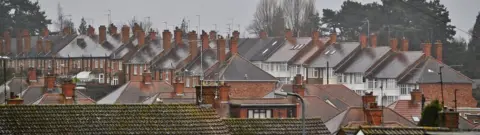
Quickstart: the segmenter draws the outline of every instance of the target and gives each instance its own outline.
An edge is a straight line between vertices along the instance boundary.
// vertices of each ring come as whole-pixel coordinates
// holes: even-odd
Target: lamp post
[[[3,62],[3,69],[4,79],[3,77],[4,81],[4,89],[5,101],[5,105],[7,102],[7,98],[8,100],[7,95],[7,82],[6,77],[7,79],[6,75],[7,77],[6,72],[7,60],[11,59],[10,58],[6,56],[0,56],[0,60],[1,58]]]
[[[301,117],[302,123],[302,135],[306,135],[305,122],[305,107],[304,100],[301,96],[296,93],[286,92],[276,92],[273,94],[281,96],[294,96],[298,98],[299,99],[300,99],[302,106],[302,119]]]

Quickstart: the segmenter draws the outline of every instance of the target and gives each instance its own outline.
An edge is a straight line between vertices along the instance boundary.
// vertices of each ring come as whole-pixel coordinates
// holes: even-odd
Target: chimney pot
[[[122,42],[125,44],[129,42],[129,41],[130,35],[129,37],[130,33],[130,29],[127,25],[123,25],[122,30]]]
[[[178,76],[175,80],[174,85],[174,90],[177,96],[183,96],[184,94],[184,89],[183,91],[184,87],[184,84],[180,79]]]
[[[152,30],[149,32],[149,37],[151,41],[157,40],[156,39],[157,32],[156,32]]]
[[[102,24],[99,28],[99,44],[101,44],[106,41],[106,27],[103,25]]]
[[[367,46],[367,37],[365,33],[361,33],[360,36],[360,40],[361,48],[366,48]]]
[[[144,31],[140,29],[139,31],[138,29],[136,33],[139,35],[137,35],[138,45],[136,46],[140,46],[139,47],[145,44],[145,32]]]
[[[424,43],[423,51],[426,56],[431,56],[431,46],[432,46],[430,42],[428,41],[425,42],[427,43]]]
[[[437,40],[435,44],[436,57],[438,61],[442,62],[443,58],[443,45],[441,41],[439,40]]]
[[[202,29],[202,33],[201,37],[203,50],[202,51],[206,49],[209,49],[210,48],[209,43],[209,38],[208,34],[204,31]]]
[[[373,48],[376,48],[377,46],[377,35],[374,33],[373,32],[370,38],[371,43],[371,47]]]
[[[262,30],[263,31],[260,31],[259,37],[262,39],[266,39],[268,36],[266,31]]]
[[[240,32],[236,30],[233,32],[232,33],[233,37],[237,39],[241,38],[240,37]]]
[[[171,47],[171,34],[169,30],[164,30],[162,34],[163,38],[163,44],[164,50],[169,50]]]
[[[74,95],[74,91],[76,86],[76,84],[75,84],[70,80],[66,81],[65,80],[63,84],[62,85],[62,92],[66,100],[67,99],[72,99]]]
[[[220,36],[220,37],[217,41],[217,53],[219,62],[225,62],[226,59],[225,56],[226,58],[225,53],[225,45],[226,43],[224,38]]]
[[[390,44],[392,51],[396,52],[398,49],[398,42],[397,38],[391,38],[390,40]]]

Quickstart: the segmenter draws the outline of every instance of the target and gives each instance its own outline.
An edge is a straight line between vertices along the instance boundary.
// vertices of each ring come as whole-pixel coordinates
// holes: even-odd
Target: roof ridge
[[[473,82],[473,80],[467,76],[466,76],[460,72],[454,69],[448,65],[444,63],[441,61],[436,60],[436,62],[438,62],[442,65],[454,71],[456,74],[461,76],[467,79],[468,80],[470,80],[470,82]],[[434,57],[430,57],[428,58],[432,58]]]

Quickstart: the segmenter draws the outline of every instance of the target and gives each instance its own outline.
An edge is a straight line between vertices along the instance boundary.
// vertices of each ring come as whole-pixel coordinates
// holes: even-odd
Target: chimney
[[[62,93],[66,101],[70,100],[73,101],[76,84],[73,83],[72,80],[67,80],[69,81],[64,81],[64,83],[62,85]]]
[[[26,29],[24,29],[22,33],[23,33],[24,50],[24,53],[29,53],[31,48],[31,37],[29,31]]]
[[[330,40],[331,42],[329,43],[333,44],[337,42],[337,34],[338,33],[334,32],[330,34]]]
[[[376,48],[377,46],[377,35],[374,33],[372,33],[370,37],[371,44],[371,48]]]
[[[361,48],[366,48],[367,46],[367,37],[365,33],[361,33],[360,36],[360,40]]]
[[[109,29],[110,33],[108,34],[112,35],[112,36],[117,34],[117,28],[112,22],[112,25],[111,23],[109,27],[110,31]]]
[[[426,57],[427,56],[431,56],[431,46],[432,46],[430,42],[431,41],[426,41],[426,43],[424,43],[423,51]]]
[[[176,77],[174,84],[173,82],[174,90],[177,96],[183,96],[184,94],[184,89],[183,91],[184,87],[184,84],[180,79],[179,77]]]
[[[49,90],[54,89],[55,85],[56,77],[54,75],[48,74],[50,75],[46,75],[45,78],[45,85],[48,91]]]
[[[376,102],[376,96],[373,95],[373,92],[367,92],[363,97],[362,95],[362,100],[364,109],[364,113],[366,117],[367,122],[372,125],[376,125],[377,126],[382,124],[382,109],[378,107],[377,103]]]
[[[133,30],[134,35],[138,35],[139,30],[141,30],[140,25],[138,23],[134,23]]]
[[[162,34],[163,40],[163,49],[165,50],[169,50],[171,47],[171,34],[169,30],[164,30]]]
[[[88,36],[92,36],[96,33],[95,32],[94,28],[90,25],[89,25],[87,30],[87,34]]]
[[[71,34],[71,30],[70,27],[66,27],[62,29],[64,30],[62,31],[64,36],[69,35]]]
[[[217,35],[216,31],[212,31],[214,30],[210,31],[210,35],[209,33],[210,37],[211,42],[212,41],[215,41],[217,39]]]
[[[221,35],[220,37],[217,41],[217,54],[218,52],[217,58],[220,63],[225,62],[226,59],[225,56],[226,58],[225,53],[225,46],[226,42],[224,38]]]
[[[304,97],[305,89],[302,83],[303,81],[303,76],[302,78],[301,74],[297,74],[294,78],[294,80],[293,91],[298,94],[302,97]]]
[[[103,25],[102,24],[99,28],[99,44],[101,44],[106,41],[106,27]]]
[[[201,41],[202,39],[202,47],[205,51],[205,49],[209,49],[210,48],[209,43],[209,39],[208,34],[204,31],[202,29]]]
[[[36,46],[36,52],[39,53],[44,51],[43,44],[43,39],[39,38],[37,41]]]
[[[409,43],[408,39],[407,39],[404,37],[403,36],[402,43],[402,50],[400,51],[408,51],[409,49]]]
[[[4,48],[3,50],[6,54],[11,53],[11,37],[9,32],[7,31],[6,30],[3,34],[4,40],[5,40],[3,46],[4,44]]]
[[[188,36],[188,40],[190,49],[189,49],[191,57],[191,61],[192,60],[196,57],[198,50],[197,36],[196,31],[193,31],[189,33]]]
[[[397,52],[398,50],[398,42],[397,38],[391,38],[390,40],[390,44],[392,51]]]
[[[52,45],[52,41],[50,40],[46,40],[45,43],[46,44],[44,50],[45,48],[44,53],[47,53],[51,51]]]
[[[232,37],[230,41],[230,46],[229,50],[230,48],[230,53],[233,55],[237,53],[238,53],[238,38]]]
[[[376,103],[376,96],[373,95],[373,92],[371,92],[367,93],[369,92],[365,93],[362,97],[363,107],[365,108],[369,108],[370,103]]]
[[[144,84],[151,84],[152,83],[152,79],[151,72],[147,70],[144,70],[143,73],[143,80]]]
[[[420,90],[416,89],[414,89],[414,90],[410,92],[411,98],[411,102],[410,102],[412,106],[416,106],[420,103],[421,103],[422,98],[422,94]]]
[[[259,34],[259,37],[262,39],[266,39],[268,36],[266,31],[262,30],[261,30]]]
[[[45,37],[49,36],[49,31],[47,27],[45,27],[42,32],[42,36]]]
[[[139,35],[137,35],[138,45],[136,46],[140,46],[139,47],[145,44],[145,32],[144,31],[140,29],[139,31],[138,29],[136,33]]]
[[[319,32],[317,31],[313,31],[311,36],[312,40],[312,41],[316,41],[319,40]],[[315,44],[316,44],[316,43],[315,42]]]
[[[20,105],[24,103],[24,100],[18,96],[13,93],[15,92],[10,92],[10,99],[7,100],[7,104],[10,105]]]
[[[219,89],[220,90],[219,93],[219,99],[221,103],[228,103],[229,99],[229,93],[230,87],[227,83],[223,83],[223,85],[222,83]]]
[[[175,44],[177,45],[181,45],[182,43],[182,30],[177,27],[176,27],[174,32],[174,36]]]
[[[130,33],[130,29],[127,25],[123,25],[121,31],[122,29],[121,37],[122,35],[122,42],[125,44],[129,42],[130,35],[129,37]]]
[[[236,30],[233,32],[232,33],[233,37],[237,39],[241,38],[240,37],[240,32]]]
[[[458,129],[459,127],[459,113],[457,112],[452,109],[446,109],[445,107],[444,111],[440,112],[440,126],[452,129]]]
[[[442,62],[443,58],[443,54],[442,50],[443,52],[443,47],[442,47],[443,45],[441,41],[440,40],[436,40],[435,45],[436,57],[438,61]]]
[[[152,41],[156,40],[156,35],[158,34],[154,31],[152,29],[149,33],[149,37],[150,41]]]
[[[295,42],[293,35],[293,31],[292,33],[291,29],[286,29],[285,32],[285,39],[292,43],[296,43]]]
[[[29,82],[37,82],[37,77],[36,68],[29,68],[28,71],[28,78]]]
[[[16,49],[17,52],[15,53],[20,54],[23,52],[23,40],[22,36],[23,37],[21,32],[19,31],[17,31],[16,36],[17,43],[16,45],[17,49],[16,47],[17,51]]]

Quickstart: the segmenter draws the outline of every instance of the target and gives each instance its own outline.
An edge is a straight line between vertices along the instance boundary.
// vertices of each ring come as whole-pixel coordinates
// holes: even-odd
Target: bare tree
[[[149,31],[151,29],[152,23],[150,20],[146,20],[142,21],[137,20],[135,16],[133,19],[129,21],[129,24],[132,30],[132,32],[135,32],[134,28],[135,24],[138,24],[143,31]]]
[[[277,0],[262,0],[258,3],[256,11],[254,15],[254,19],[252,23],[248,28],[249,32],[253,34],[258,34],[263,30],[267,32],[270,36],[276,36],[273,27],[276,25],[278,26],[278,25],[276,21],[277,19],[275,18],[277,13],[279,13],[281,10],[278,5],[278,4]]]

